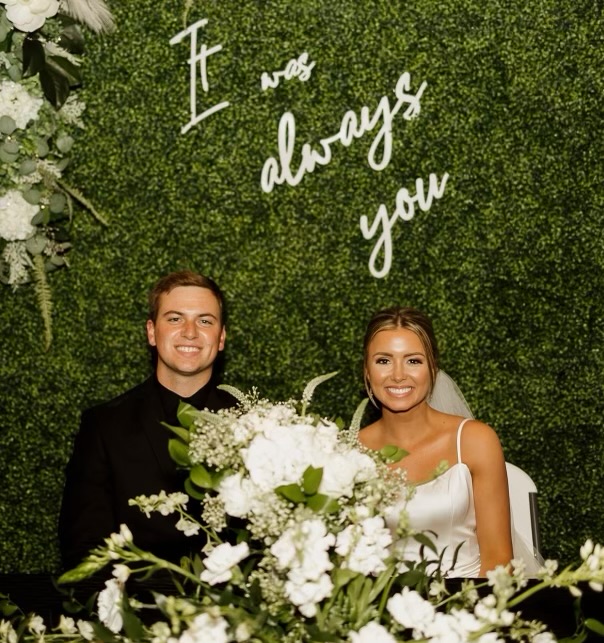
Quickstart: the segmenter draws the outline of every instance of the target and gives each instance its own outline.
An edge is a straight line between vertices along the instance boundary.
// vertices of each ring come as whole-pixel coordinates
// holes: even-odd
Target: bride
[[[408,453],[395,466],[405,468],[407,480],[415,485],[414,495],[405,505],[411,527],[417,531],[428,531],[439,552],[443,551],[443,570],[450,569],[459,546],[455,566],[447,574],[453,577],[479,577],[499,565],[507,565],[513,557],[510,510],[505,460],[499,439],[492,427],[473,419],[459,394],[459,408],[446,413],[435,408],[436,404],[431,398],[438,373],[438,349],[430,318],[414,308],[393,307],[377,312],[369,322],[364,339],[364,360],[365,382],[370,399],[381,409],[381,418],[359,431],[359,439],[366,447],[377,450],[387,445],[395,445]],[[419,545],[408,539],[404,558],[411,560],[418,557]],[[392,527],[396,527],[399,515],[394,515]]]

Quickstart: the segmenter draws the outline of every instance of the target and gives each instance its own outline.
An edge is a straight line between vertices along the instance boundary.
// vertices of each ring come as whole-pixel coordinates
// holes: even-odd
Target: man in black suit
[[[71,458],[66,469],[66,479],[59,523],[59,541],[65,570],[74,567],[95,547],[124,523],[130,528],[137,546],[169,560],[177,560],[195,548],[195,539],[186,536],[175,528],[177,515],[165,516],[153,512],[149,518],[137,507],[129,506],[128,501],[135,496],[182,491],[185,473],[177,469],[168,452],[168,441],[172,434],[161,422],[177,426],[176,412],[180,400],[213,411],[234,406],[237,400],[217,388],[213,377],[215,361],[225,344],[224,303],[221,291],[212,279],[189,271],[181,271],[162,277],[150,292],[147,337],[155,358],[155,373],[143,383],[112,400],[84,411]]]

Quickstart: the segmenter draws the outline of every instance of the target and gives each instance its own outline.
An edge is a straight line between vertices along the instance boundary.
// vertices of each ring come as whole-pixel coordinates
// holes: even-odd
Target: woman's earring
[[[369,398],[369,399],[374,406],[374,407],[378,409],[380,408],[374,397],[371,387],[368,380],[367,376],[365,376],[365,380],[364,382],[366,391]]]

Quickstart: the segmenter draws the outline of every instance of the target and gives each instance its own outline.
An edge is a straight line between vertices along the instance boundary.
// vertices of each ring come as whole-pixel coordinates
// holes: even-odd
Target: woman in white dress
[[[491,427],[474,419],[437,410],[429,403],[438,372],[438,349],[431,322],[425,314],[412,308],[394,307],[377,312],[368,324],[364,344],[365,382],[370,399],[381,409],[381,418],[359,431],[359,439],[366,447],[377,450],[388,445],[395,445],[409,453],[394,466],[405,468],[408,481],[416,485],[415,493],[406,506],[411,526],[417,531],[430,530],[437,535],[429,534],[440,552],[444,550],[443,565],[445,572],[452,564],[455,553],[459,545],[455,567],[447,573],[452,577],[470,577],[485,576],[487,571],[510,562],[512,553],[509,495],[504,455],[498,437]]]

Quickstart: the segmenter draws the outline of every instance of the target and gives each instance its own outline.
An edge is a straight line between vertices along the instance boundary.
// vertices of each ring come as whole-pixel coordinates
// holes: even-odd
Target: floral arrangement
[[[466,580],[453,594],[448,591],[440,561],[428,537],[410,531],[404,510],[393,534],[384,519],[393,500],[413,492],[400,473],[393,472],[386,464],[402,457],[397,448],[386,448],[380,453],[365,450],[355,439],[364,405],[356,411],[349,430],[343,430],[337,423],[306,413],[315,386],[332,374],[310,381],[300,402],[275,403],[225,387],[241,400],[238,408],[211,413],[182,404],[170,449],[173,458],[189,470],[185,493],[160,493],[130,500],[146,513],[178,514],[177,528],[190,536],[205,534],[206,546],[192,558],[183,558],[179,565],[159,558],[137,547],[126,524],[110,536],[77,567],[63,575],[58,582],[71,584],[111,565],[112,575],[98,595],[92,619],[63,616],[54,631],[49,631],[38,615],[0,621],[0,643],[27,641],[144,641],[150,643],[311,642],[391,643],[408,640],[494,643],[506,639],[544,643],[555,640],[544,624],[525,620],[515,606],[544,587],[566,587],[579,597],[583,581],[599,592],[604,584],[604,548],[589,541],[581,548],[581,564],[558,571],[556,561],[546,561],[536,583],[528,587],[522,563],[514,560],[510,569],[496,568],[485,581]],[[153,603],[144,603],[127,593],[129,580],[141,575],[152,580],[155,572],[169,573],[175,582],[173,593],[153,592]],[[397,554],[397,541],[417,537],[429,553],[419,562],[403,561]],[[604,635],[603,623],[588,618],[575,640],[584,639],[586,628]],[[189,511],[192,496],[200,501],[201,513]]]
[[[0,280],[14,289],[33,280],[45,327],[45,341],[47,348],[52,340],[51,299],[46,273],[68,264],[67,254],[70,248],[69,231],[75,201],[87,209],[101,222],[106,222],[79,190],[65,182],[64,175],[78,131],[84,129],[82,117],[85,106],[77,97],[75,90],[81,83],[80,65],[85,43],[79,25],[83,24],[98,33],[113,28],[112,17],[103,0],[0,0]]]

